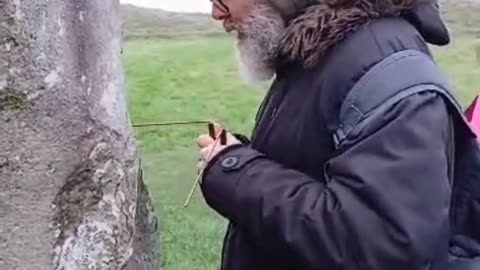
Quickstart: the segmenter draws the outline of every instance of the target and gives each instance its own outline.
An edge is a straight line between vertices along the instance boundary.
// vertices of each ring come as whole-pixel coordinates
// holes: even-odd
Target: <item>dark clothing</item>
[[[314,68],[306,69],[300,64],[289,62],[280,68],[261,113],[249,145],[231,147],[219,155],[211,162],[202,182],[202,190],[207,203],[220,214],[231,221],[224,248],[223,269],[230,270],[314,270],[408,270],[422,270],[447,254],[449,229],[450,171],[449,163],[452,137],[450,115],[442,98],[432,93],[414,95],[403,100],[386,113],[378,116],[362,129],[360,142],[341,152],[335,151],[332,134],[337,125],[339,109],[349,90],[368,69],[389,55],[402,50],[412,49],[430,54],[419,30],[405,20],[398,18],[384,18],[373,21],[334,47]]]

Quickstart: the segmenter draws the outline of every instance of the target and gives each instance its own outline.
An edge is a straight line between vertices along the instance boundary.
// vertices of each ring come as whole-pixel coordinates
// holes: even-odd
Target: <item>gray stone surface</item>
[[[141,168],[138,175],[139,182],[137,187],[138,191],[136,215],[136,230],[134,242],[134,251],[133,255],[127,264],[124,270],[151,269],[158,269],[160,262],[160,258],[159,239],[156,234],[159,229],[158,219],[154,214],[151,198],[147,189],[142,180],[143,176]]]
[[[129,121],[121,57],[121,25],[119,17],[119,4],[116,0],[0,0],[0,270],[40,270],[159,269],[157,221],[152,209],[146,188],[142,182],[134,137]]]

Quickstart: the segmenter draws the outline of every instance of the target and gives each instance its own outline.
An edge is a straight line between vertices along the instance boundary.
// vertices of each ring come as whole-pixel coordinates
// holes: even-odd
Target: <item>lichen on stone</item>
[[[86,165],[81,166],[72,173],[67,182],[60,190],[55,199],[54,204],[59,208],[55,217],[56,223],[64,227],[71,227],[73,228],[80,223],[81,214],[89,208],[97,204],[103,196],[102,191],[92,180],[94,171],[91,165],[87,163]]]
[[[54,248],[54,258],[55,270],[80,269],[116,269],[125,264],[132,253],[132,246],[134,230],[134,213],[126,211],[134,201],[127,199],[124,193],[127,177],[124,165],[121,161],[116,159],[112,151],[113,145],[107,140],[100,140],[95,143],[85,158],[66,180],[65,184],[58,192],[54,201],[55,209],[55,232],[56,242]]]
[[[14,91],[8,88],[4,89],[6,90],[0,92],[0,112],[2,112],[6,110],[10,110],[19,111],[24,110],[27,108],[28,100],[27,95],[23,93],[17,93]]]

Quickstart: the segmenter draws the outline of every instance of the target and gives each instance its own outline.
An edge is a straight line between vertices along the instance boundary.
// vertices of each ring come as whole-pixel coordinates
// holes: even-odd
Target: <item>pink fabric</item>
[[[469,122],[472,129],[479,138],[480,132],[480,103],[477,95],[471,104],[467,109],[465,112],[465,114]]]

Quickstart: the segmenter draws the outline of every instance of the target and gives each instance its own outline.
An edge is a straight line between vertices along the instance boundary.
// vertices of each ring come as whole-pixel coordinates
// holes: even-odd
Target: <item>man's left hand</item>
[[[200,149],[199,153],[200,157],[199,159],[198,168],[200,169],[204,168],[209,161],[210,161],[223,150],[228,147],[241,144],[241,142],[230,133],[225,130],[226,136],[226,141],[225,145],[221,145],[219,140],[216,144],[214,138],[207,134],[200,135],[197,140],[197,144]],[[221,127],[215,124],[215,134],[220,137]]]

